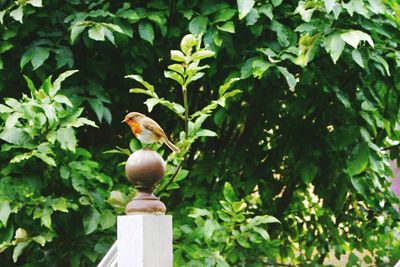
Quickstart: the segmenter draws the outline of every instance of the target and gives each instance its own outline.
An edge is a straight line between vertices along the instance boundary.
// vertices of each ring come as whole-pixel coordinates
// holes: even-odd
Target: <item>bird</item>
[[[141,143],[146,144],[152,144],[158,142],[164,143],[174,152],[178,152],[180,151],[167,137],[164,131],[157,122],[150,118],[145,115],[138,112],[131,112],[126,115],[124,119],[121,123],[127,123],[135,136]]]

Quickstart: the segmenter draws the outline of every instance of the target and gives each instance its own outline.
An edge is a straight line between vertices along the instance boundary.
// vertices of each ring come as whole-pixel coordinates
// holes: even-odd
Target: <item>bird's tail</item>
[[[180,150],[170,141],[166,138],[164,138],[164,142],[171,150],[175,152],[179,152]]]

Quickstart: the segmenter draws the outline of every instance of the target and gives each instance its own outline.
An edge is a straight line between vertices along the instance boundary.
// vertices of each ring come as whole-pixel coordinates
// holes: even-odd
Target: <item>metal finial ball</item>
[[[165,163],[163,159],[157,152],[150,150],[139,150],[130,155],[126,164],[125,170],[129,181],[136,187],[147,187],[152,188],[163,178],[165,171]]]
[[[152,193],[156,184],[163,178],[165,171],[165,163],[162,157],[157,152],[150,150],[139,150],[130,155],[125,168],[128,179],[137,190],[139,191],[135,198],[126,206],[126,214],[165,214],[166,208],[164,204],[156,197]]]

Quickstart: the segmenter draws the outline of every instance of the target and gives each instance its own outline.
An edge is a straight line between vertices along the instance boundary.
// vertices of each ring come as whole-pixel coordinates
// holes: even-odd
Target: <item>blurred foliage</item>
[[[400,6],[396,0],[355,0],[257,1],[253,0],[221,1],[170,1],[158,0],[129,2],[85,1],[0,0],[0,117],[0,261],[2,266],[95,266],[115,239],[115,216],[123,213],[124,205],[135,193],[126,180],[122,164],[130,153],[141,147],[127,128],[119,123],[128,111],[150,113],[182,151],[172,155],[165,146],[158,148],[168,163],[166,176],[157,191],[174,217],[175,261],[177,266],[264,266],[268,264],[315,265],[324,263],[331,251],[338,257],[351,251],[348,266],[365,264],[392,265],[400,255],[399,215],[395,207],[400,201],[389,189],[392,172],[388,162],[399,158],[400,126],[399,103],[400,89],[399,74]],[[370,252],[359,258],[355,252]]]

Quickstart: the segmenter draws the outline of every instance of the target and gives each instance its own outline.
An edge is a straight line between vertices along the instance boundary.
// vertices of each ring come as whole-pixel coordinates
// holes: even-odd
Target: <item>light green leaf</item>
[[[154,92],[154,86],[150,84],[146,81],[143,80],[143,76],[142,78],[140,75],[128,75],[124,77],[127,78],[132,79],[140,83],[147,89],[152,92]]]
[[[92,209],[92,210],[89,214],[85,215],[83,219],[83,223],[84,231],[85,235],[88,235],[94,232],[97,228],[100,222],[100,215],[99,211],[96,210],[98,209]]]
[[[44,6],[42,4],[42,0],[28,0],[27,3],[30,4],[35,7],[40,7]]]
[[[84,31],[87,26],[88,25],[74,25],[73,27],[72,25],[70,36],[71,42],[74,43],[78,36]]]
[[[263,239],[266,240],[270,240],[270,237],[268,233],[265,229],[258,227],[254,227],[253,230],[259,234],[260,234]]]
[[[46,241],[45,237],[44,237],[40,235],[38,236],[32,237],[32,240],[41,245],[42,246],[44,246],[46,242]]]
[[[4,24],[3,23],[4,16],[6,12],[3,10],[1,10],[0,13],[0,24]]]
[[[347,171],[350,176],[353,176],[359,174],[365,170],[369,162],[369,148],[367,144],[363,143],[364,144],[358,144],[353,151],[347,163]]]
[[[1,139],[9,143],[17,145],[21,145],[29,141],[30,139],[27,133],[21,129],[13,127],[11,128],[7,128],[3,130],[0,134],[0,139]]]
[[[24,78],[27,84],[27,85],[31,92],[32,96],[34,96],[37,89],[36,88],[33,82],[28,76],[24,75],[23,76]]]
[[[287,69],[288,68],[282,67],[278,67],[278,69],[284,76],[286,80],[290,90],[294,91],[295,87],[297,83],[297,82],[293,74],[290,73]]]
[[[237,197],[235,192],[231,184],[227,182],[225,182],[223,190],[223,194],[226,201],[230,203],[237,201]]]
[[[216,135],[218,134],[213,131],[206,129],[202,129],[198,131],[197,131],[195,135],[195,137],[213,137],[218,136]]]
[[[324,0],[325,6],[327,13],[328,14],[333,11],[334,8],[336,4],[336,0]]]
[[[169,71],[164,71],[164,76],[167,78],[174,80],[180,84],[183,85],[184,83],[183,77],[179,74],[177,72]]]
[[[66,199],[64,198],[56,198],[58,199],[53,199],[51,203],[51,206],[53,210],[58,211],[64,212],[68,212],[68,204]]]
[[[186,61],[186,57],[185,56],[181,51],[177,50],[171,50],[170,55],[171,53],[171,59],[178,62],[184,62]]]
[[[75,149],[77,142],[74,131],[72,128],[59,128],[57,131],[57,137],[56,135],[57,140],[60,144],[62,149],[67,150],[71,150],[69,151],[75,152]]]
[[[253,7],[255,3],[255,1],[253,0],[237,0],[238,10],[239,19],[241,20],[242,19],[248,14]]]
[[[246,236],[240,235],[236,238],[236,240],[239,244],[241,246],[245,248],[250,248],[250,244],[249,241],[248,241]]]
[[[100,123],[101,122],[102,122],[103,117],[104,113],[105,107],[101,101],[99,99],[95,98],[90,98],[92,99],[88,99],[88,101],[92,109],[95,113]]]
[[[208,50],[201,50],[196,52],[191,56],[193,60],[199,60],[204,59],[206,58],[215,56],[215,52]]]
[[[151,112],[156,105],[160,102],[160,100],[155,98],[151,98],[147,99],[144,103],[147,107],[148,108],[148,112]]]
[[[13,251],[13,256],[12,256],[14,263],[16,263],[19,257],[22,253],[25,248],[29,245],[31,241],[27,241],[25,242],[21,242],[16,245]]]
[[[189,30],[192,34],[196,35],[200,35],[206,32],[207,24],[208,21],[206,16],[200,16],[193,19],[192,20],[189,25]]]
[[[70,107],[73,107],[73,105],[71,101],[70,102],[69,98],[63,95],[57,95],[54,97],[54,101],[56,101],[56,102],[64,104]]]
[[[173,65],[169,65],[168,68],[169,69],[179,73],[179,74],[183,75],[185,71],[185,70],[182,64],[171,64]]]
[[[67,78],[77,72],[79,71],[77,70],[70,70],[65,72],[61,74],[60,74],[54,82],[52,87],[50,87],[49,91],[49,95],[52,96],[56,95],[58,91],[59,91],[61,87],[61,83]]]
[[[331,35],[325,39],[325,49],[329,52],[332,59],[335,64],[341,55],[344,49],[345,45],[345,43],[341,37],[340,34],[336,33]]]
[[[11,210],[9,201],[5,201],[3,199],[0,203],[0,220],[4,227],[7,226],[7,222],[10,214],[11,214]]]
[[[217,26],[217,27],[219,30],[231,33],[235,33],[235,26],[233,22],[231,21],[227,21],[229,22],[226,22],[222,25],[221,26]]]
[[[23,22],[23,6],[21,5],[19,6],[8,14],[15,20],[21,23]]]
[[[352,52],[352,57],[355,62],[361,67],[364,68],[364,65],[361,53],[357,50],[355,48]]]
[[[139,25],[139,34],[142,39],[150,43],[151,44],[153,44],[154,38],[154,30],[152,25],[148,22],[140,22]]]
[[[35,47],[37,48],[33,48],[32,54],[32,58],[31,63],[33,67],[34,71],[35,70],[41,66],[44,62],[44,61],[48,59],[49,55],[50,49],[41,47]]]
[[[54,159],[43,153],[35,153],[34,156],[40,159],[47,164],[55,167],[56,165],[56,163]]]
[[[101,214],[100,223],[102,229],[107,229],[113,227],[116,223],[116,217],[111,211],[107,210]]]
[[[197,39],[194,35],[190,34],[186,34],[182,39],[180,45],[182,52],[188,55],[191,53],[192,48],[196,46],[198,44],[198,40]]]
[[[94,26],[89,29],[88,34],[89,38],[90,38],[97,41],[104,41],[105,39],[105,34],[104,29],[105,29],[101,24],[97,23]]]
[[[343,40],[350,45],[356,49],[360,41],[366,41],[371,45],[369,46],[374,47],[374,43],[371,37],[367,34],[361,31],[357,30],[352,30],[345,32],[340,35]]]

